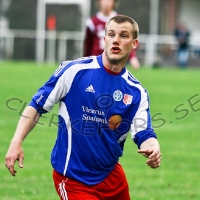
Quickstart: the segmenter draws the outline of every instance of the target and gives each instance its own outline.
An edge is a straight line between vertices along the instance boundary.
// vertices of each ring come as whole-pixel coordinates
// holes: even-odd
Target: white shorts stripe
[[[68,200],[66,188],[65,190],[65,181],[62,181],[59,185],[58,192],[59,190],[60,196],[60,198],[61,196],[63,200]]]

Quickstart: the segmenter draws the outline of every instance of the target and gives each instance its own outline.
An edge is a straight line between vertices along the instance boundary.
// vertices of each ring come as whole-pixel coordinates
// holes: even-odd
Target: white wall
[[[198,33],[200,36],[200,0],[182,0],[181,4],[180,13],[180,20],[186,22],[187,26],[191,31],[192,33],[196,35]]]

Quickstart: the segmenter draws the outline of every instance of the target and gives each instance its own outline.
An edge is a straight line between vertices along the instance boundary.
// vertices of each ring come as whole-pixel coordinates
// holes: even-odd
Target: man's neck
[[[102,57],[102,61],[105,68],[112,72],[116,73],[120,73],[121,71],[124,67],[126,63],[126,62],[125,60],[118,63],[119,64],[114,64],[109,61],[105,53],[106,52],[103,52]]]

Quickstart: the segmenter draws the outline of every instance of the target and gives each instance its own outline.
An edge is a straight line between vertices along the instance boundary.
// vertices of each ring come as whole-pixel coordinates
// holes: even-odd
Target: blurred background
[[[200,0],[119,0],[119,4],[116,9],[118,13],[128,15],[136,20],[140,26],[139,47],[135,50],[141,63],[141,69],[135,70],[127,65],[128,70],[137,78],[148,91],[150,95],[152,123],[161,145],[162,159],[161,167],[156,170],[148,169],[145,163],[145,158],[137,154],[137,148],[130,137],[127,139],[124,151],[124,156],[119,159],[125,170],[130,187],[131,200],[200,200],[200,177],[199,172],[200,166],[199,157],[200,147],[199,143],[200,137],[199,133],[200,127],[199,119],[200,109],[199,70],[200,62],[200,29],[199,16]],[[83,44],[86,25],[86,20],[97,12],[96,0],[0,0],[0,85],[1,89],[0,93],[0,156],[1,160],[0,169],[0,200],[53,200],[58,199],[52,180],[52,168],[49,161],[51,151],[56,139],[57,125],[57,115],[58,105],[49,113],[42,117],[40,122],[23,144],[25,155],[24,170],[20,169],[16,162],[17,176],[14,178],[10,176],[4,164],[4,158],[21,114],[33,95],[49,76],[53,74],[61,61],[80,57],[83,53]],[[178,68],[177,55],[179,44],[174,32],[179,23],[184,24],[190,32],[189,42],[189,57],[187,70]]]
[[[82,56],[84,33],[86,19],[95,14],[98,10],[95,4],[96,0],[17,0],[0,0],[0,60],[22,60],[53,63],[64,60],[76,58]],[[128,15],[133,18],[138,22],[140,29],[139,42],[139,46],[137,50],[137,54],[142,66],[177,66],[176,54],[177,48],[177,41],[174,35],[174,30],[178,23],[183,22],[190,31],[189,48],[189,57],[188,66],[197,67],[200,60],[200,25],[198,21],[199,15],[200,0],[128,0],[124,1],[120,0],[117,9],[118,13]]]

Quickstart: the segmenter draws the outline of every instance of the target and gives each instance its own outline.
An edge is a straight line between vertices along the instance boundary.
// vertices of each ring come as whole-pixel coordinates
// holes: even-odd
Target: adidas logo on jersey
[[[90,92],[95,93],[95,91],[92,85],[91,85],[85,89],[86,92]]]

